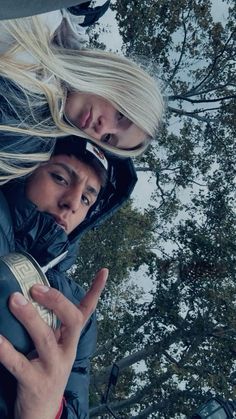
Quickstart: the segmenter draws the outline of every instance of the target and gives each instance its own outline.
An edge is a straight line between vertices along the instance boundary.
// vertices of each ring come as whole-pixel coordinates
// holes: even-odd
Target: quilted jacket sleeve
[[[96,341],[96,321],[95,316],[92,316],[85,329],[80,339],[77,350],[77,354],[66,388],[64,396],[66,401],[61,418],[64,419],[85,419],[89,418],[89,407],[88,403],[89,393],[90,371],[90,358],[93,352]]]
[[[15,250],[14,243],[14,236],[11,217],[8,207],[8,205],[4,196],[0,190],[0,256],[2,256],[14,251]]]

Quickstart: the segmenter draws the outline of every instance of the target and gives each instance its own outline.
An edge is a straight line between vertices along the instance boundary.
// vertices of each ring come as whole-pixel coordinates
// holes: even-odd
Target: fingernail
[[[0,336],[0,344],[4,343],[3,342],[3,339],[1,335]]]
[[[50,287],[44,285],[38,284],[34,286],[34,290],[37,290],[38,292],[45,293],[49,291]]]
[[[12,302],[16,305],[18,305],[23,306],[27,304],[28,302],[22,294],[17,292],[13,295]]]

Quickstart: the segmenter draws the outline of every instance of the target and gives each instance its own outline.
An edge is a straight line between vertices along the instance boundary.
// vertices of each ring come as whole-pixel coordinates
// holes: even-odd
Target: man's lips
[[[65,220],[61,219],[60,217],[55,214],[51,214],[55,220],[57,224],[59,224],[66,232],[67,230],[67,222],[66,224]]]

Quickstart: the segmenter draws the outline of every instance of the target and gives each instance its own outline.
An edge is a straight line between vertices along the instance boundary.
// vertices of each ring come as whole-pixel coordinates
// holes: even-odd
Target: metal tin
[[[46,277],[42,271],[39,265],[33,257],[27,253],[17,253],[13,252],[1,257],[1,261],[7,265],[14,277],[17,281],[20,287],[25,298],[29,300],[34,306],[37,310],[40,315],[47,324],[51,327],[55,329],[57,324],[57,319],[53,311],[46,308],[40,305],[35,301],[32,298],[29,291],[32,286],[36,284],[40,284],[45,285],[51,287]]]

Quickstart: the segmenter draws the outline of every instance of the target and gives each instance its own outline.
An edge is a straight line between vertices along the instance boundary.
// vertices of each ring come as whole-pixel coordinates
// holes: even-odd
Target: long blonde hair
[[[121,112],[146,133],[148,138],[154,138],[162,117],[163,109],[163,99],[156,81],[145,71],[133,61],[117,54],[100,50],[84,49],[79,51],[54,44],[37,16],[2,22],[0,24],[0,30],[6,31],[14,38],[15,42],[0,58],[0,75],[14,82],[23,94],[23,98],[16,97],[19,105],[15,105],[16,100],[14,91],[8,98],[8,102],[19,116],[19,122],[11,124],[6,123],[0,126],[0,131],[13,132],[22,136],[39,136],[39,141],[45,138],[59,137],[67,135],[77,135],[91,140],[99,146],[120,156],[136,156],[142,153],[147,147],[147,140],[134,150],[122,150],[103,143],[87,135],[82,131],[68,124],[63,118],[63,107],[68,91],[79,91],[98,95],[110,101],[117,110]],[[51,151],[36,153],[28,154],[28,159],[37,163],[48,158]],[[32,55],[35,64],[28,64],[17,58],[17,54],[22,53],[23,50]],[[38,117],[45,106],[49,107],[51,116]],[[27,118],[23,115],[25,106],[27,106]],[[20,161],[15,154],[15,166]],[[0,161],[4,156],[4,149],[0,154]]]

